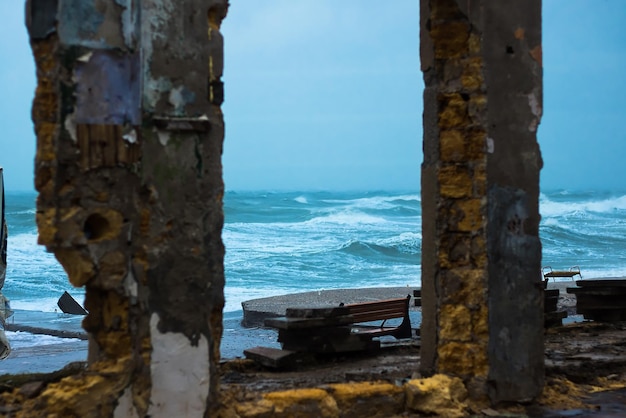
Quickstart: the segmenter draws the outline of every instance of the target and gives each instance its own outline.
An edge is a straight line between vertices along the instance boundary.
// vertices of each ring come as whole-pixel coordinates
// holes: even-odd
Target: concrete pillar
[[[221,159],[224,126],[220,107],[222,100],[223,43],[219,28],[227,10],[227,0],[28,0],[26,15],[37,70],[38,84],[32,112],[37,136],[36,172],[38,241],[52,251],[65,269],[73,286],[86,287],[85,305],[89,313],[83,323],[90,336],[88,373],[50,385],[40,398],[50,416],[205,416],[217,406],[219,346],[222,330],[223,286],[222,202],[223,190]]]
[[[443,373],[464,378],[472,397],[477,399],[488,396],[492,402],[530,400],[539,394],[543,385],[543,298],[540,285],[541,247],[538,235],[539,219],[538,207],[539,173],[542,163],[536,136],[542,105],[541,28],[541,1],[461,0],[421,0],[421,59],[426,88],[424,94],[424,162],[422,167],[423,247],[422,277],[423,307],[421,370],[424,374]]]

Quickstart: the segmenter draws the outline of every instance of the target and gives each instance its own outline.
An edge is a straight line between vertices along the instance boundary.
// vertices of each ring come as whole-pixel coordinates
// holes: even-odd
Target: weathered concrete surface
[[[538,190],[541,159],[535,135],[541,114],[541,65],[540,61],[541,1],[513,2],[442,0],[421,0],[421,61],[426,87],[424,95],[424,162],[422,166],[423,243],[422,272],[423,310],[421,370],[427,374],[438,372],[463,377],[473,398],[488,395],[493,402],[529,400],[538,395],[543,381],[542,298],[540,288],[541,249],[538,234]]]
[[[58,416],[173,416],[182,411],[188,416],[206,416],[219,406],[217,366],[223,302],[222,183],[220,159],[223,139],[222,100],[223,41],[218,28],[228,9],[226,0],[147,0],[140,3],[130,0],[30,0],[27,15],[39,82],[32,112],[37,136],[36,179],[40,240],[63,264],[73,285],[86,287],[86,307],[90,312],[83,325],[91,335],[89,372],[48,384],[36,398],[31,397],[21,406],[25,415],[39,411]],[[543,385],[541,303],[540,282],[537,198],[540,157],[535,135],[541,112],[540,0],[513,2],[446,0],[422,0],[422,65],[426,82],[424,161],[422,173],[424,231],[423,280],[425,322],[422,371],[441,372],[462,377],[473,401],[482,401],[487,392],[493,402],[533,399]],[[367,399],[395,398],[397,390],[388,386],[378,392],[350,386],[335,390],[335,397],[326,389],[308,388],[296,393],[266,394],[251,414],[338,416],[344,410],[362,412]],[[381,415],[402,411],[394,400],[386,403]],[[515,310],[524,321],[505,315]],[[108,88],[98,89],[101,78]],[[408,409],[419,411],[419,402]]]
[[[184,411],[186,416],[203,416],[217,406],[219,346],[222,330],[223,285],[222,198],[221,152],[224,132],[222,112],[209,86],[220,85],[223,42],[218,28],[227,11],[227,0],[198,1],[68,0],[49,1],[30,0],[25,10],[37,69],[38,85],[32,111],[37,136],[36,177],[39,240],[62,263],[73,285],[86,287],[85,306],[89,312],[82,325],[89,334],[89,373],[49,385],[37,402],[50,415],[76,416],[176,416]]]
[[[278,409],[287,415],[297,407],[302,416],[318,417],[321,410],[333,412],[337,416],[351,416],[348,412],[357,411],[353,416],[394,416],[392,412],[405,407],[398,415],[425,414],[435,410],[440,416],[451,416],[463,412],[477,416],[516,416],[557,417],[566,415],[589,416],[623,416],[625,412],[626,363],[625,359],[626,331],[623,323],[601,324],[588,322],[547,330],[546,335],[546,364],[547,384],[536,402],[529,404],[511,404],[494,408],[468,398],[464,400],[462,387],[457,384],[460,380],[439,375],[433,380],[423,380],[415,371],[420,363],[416,344],[388,346],[375,356],[361,354],[333,357],[286,372],[275,372],[260,367],[248,360],[231,361],[220,364],[222,409],[213,416],[227,416],[235,410],[243,417],[271,416]],[[39,416],[29,407],[48,385],[80,372],[83,368],[73,365],[73,369],[47,375],[15,376],[0,376],[0,416]],[[564,298],[559,303],[559,310],[570,306],[570,300]],[[338,409],[323,409],[335,403]],[[286,389],[310,389],[295,392]],[[276,394],[266,396],[270,391]]]
[[[470,398],[461,379],[437,374],[431,379],[422,379],[414,370],[420,362],[414,347],[391,347],[374,356],[359,355],[332,357],[318,363],[283,372],[270,371],[245,360],[229,362],[222,365],[223,381],[222,388],[228,407],[233,408],[243,417],[272,416],[277,406],[270,400],[279,398],[282,402],[279,408],[285,408],[288,398],[301,407],[302,416],[318,416],[324,404],[341,403],[331,388],[341,383],[355,404],[369,412],[360,416],[394,416],[389,409],[390,405],[379,399],[388,399],[402,388],[404,395],[404,410],[396,415],[429,414],[440,416],[513,416],[551,417],[574,416],[623,416],[626,412],[625,405],[626,369],[625,352],[626,330],[623,323],[601,324],[587,322],[546,330],[546,384],[535,401],[530,403],[513,403],[491,406],[486,402]],[[351,416],[342,413],[349,410],[341,408],[332,416]],[[395,386],[393,390],[384,385],[379,383],[385,383]],[[303,391],[286,391],[287,387]]]
[[[539,326],[543,321],[542,297],[539,272],[541,268],[541,245],[539,237],[539,177],[542,161],[537,138],[537,131],[542,113],[541,0],[531,0],[522,5],[494,2],[484,10],[483,44],[485,61],[485,79],[487,87],[488,149],[487,173],[488,187],[487,255],[488,259],[490,329],[489,350],[490,368],[489,373],[491,399],[507,401],[535,397],[543,383],[543,334]],[[511,302],[523,309],[511,310]]]
[[[408,295],[413,295],[413,291],[419,289],[414,287],[389,287],[385,288],[332,289],[291,294],[255,299],[242,302],[243,314],[243,325],[248,327],[263,326],[265,318],[284,316],[287,308],[304,307],[316,307],[337,306],[341,303],[347,304],[395,298],[402,298]],[[414,312],[418,310],[412,298],[408,308]],[[412,322],[412,328],[419,328],[419,322]]]

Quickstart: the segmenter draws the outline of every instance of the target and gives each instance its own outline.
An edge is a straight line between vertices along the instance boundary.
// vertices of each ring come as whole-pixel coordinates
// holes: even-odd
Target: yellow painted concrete
[[[95,265],[88,255],[80,250],[72,249],[55,249],[55,256],[64,268],[72,285],[76,287],[82,287],[95,276]]]
[[[446,375],[438,374],[429,378],[423,379],[415,379],[410,381],[405,385],[407,397],[407,407],[413,411],[425,414],[435,414],[436,416],[455,417],[461,417],[466,416],[468,411],[465,402],[468,396],[467,391],[461,379],[448,376]]]

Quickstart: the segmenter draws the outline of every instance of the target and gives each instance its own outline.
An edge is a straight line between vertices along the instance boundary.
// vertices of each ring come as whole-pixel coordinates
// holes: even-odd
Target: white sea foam
[[[61,311],[57,303],[63,292],[59,292],[57,296],[51,297],[37,297],[37,299],[30,299],[32,300],[25,299],[11,300],[11,308],[15,310],[40,311],[45,312],[59,312]],[[80,293],[72,291],[72,295],[75,300],[82,304],[84,297],[84,293]]]
[[[606,199],[575,202],[570,201],[566,202],[560,202],[552,201],[543,194],[540,203],[540,212],[543,217],[553,217],[577,214],[582,215],[589,212],[598,213],[610,213],[612,212],[626,210],[626,196],[614,197]]]
[[[327,214],[329,215],[314,218],[302,223],[305,225],[312,225],[319,226],[328,225],[332,226],[337,225],[342,225],[353,226],[367,224],[382,224],[387,223],[387,220],[382,217],[375,216],[355,211],[344,211]]]
[[[55,337],[43,334],[34,334],[26,332],[16,331],[14,332],[10,331],[6,331],[6,335],[13,349],[26,348],[30,348],[34,346],[51,345],[74,343],[80,343],[84,340],[73,338],[65,338]]]
[[[226,219],[222,236],[225,246],[226,312],[241,311],[241,301],[282,294],[321,289],[391,286],[420,286],[421,221],[418,195],[332,193],[277,193],[265,194],[249,192],[229,195],[227,203],[234,216]],[[551,193],[540,196],[542,221],[540,228],[544,263],[560,269],[580,264],[584,278],[608,276],[626,276],[626,256],[620,255],[626,246],[626,196],[611,197],[607,195]],[[20,219],[21,235],[15,227],[9,239],[9,275],[3,291],[10,297],[14,309],[55,311],[58,297],[67,289],[80,302],[84,297],[80,289],[72,289],[62,268],[53,255],[37,244],[36,231],[33,218],[32,226]],[[346,243],[359,243],[346,249]]]
[[[230,312],[241,311],[242,307],[241,303],[248,300],[256,299],[280,295],[290,293],[290,290],[284,289],[271,289],[252,286],[249,287],[229,286],[227,282],[225,289],[225,303],[224,312]]]
[[[408,194],[404,195],[376,196],[342,200],[336,199],[324,199],[323,202],[338,205],[348,206],[357,209],[377,209],[381,210],[390,209],[397,207],[397,201],[405,201],[415,203],[415,204],[420,202],[421,198],[419,194]]]
[[[35,208],[32,208],[28,209],[14,211],[12,211],[7,215],[36,215],[36,210]]]
[[[7,254],[8,260],[8,268],[13,264],[24,264],[30,267],[35,267],[42,264],[46,268],[53,266],[57,266],[62,269],[60,265],[53,254],[46,252],[45,248],[37,244],[37,237],[36,233],[23,233],[16,235],[9,235],[8,240]]]
[[[398,235],[395,235],[391,237],[377,240],[376,243],[380,245],[391,246],[400,244],[405,245],[415,246],[417,248],[421,248],[422,234],[419,232],[403,232]]]

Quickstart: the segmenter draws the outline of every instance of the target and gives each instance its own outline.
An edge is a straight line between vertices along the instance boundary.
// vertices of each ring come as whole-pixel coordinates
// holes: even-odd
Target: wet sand
[[[21,344],[12,346],[11,354],[5,359],[0,362],[0,374],[47,373],[61,369],[71,362],[86,362],[88,348],[87,335],[80,325],[83,317],[51,312],[23,311],[17,310],[9,320],[7,330],[17,332],[26,332],[59,337],[55,339],[53,344],[45,344],[26,347]],[[224,328],[221,350],[223,359],[243,357],[243,349],[260,345],[271,346],[279,348],[277,341],[277,334],[272,330],[260,328],[245,328],[241,325],[242,311],[230,313],[225,313],[223,322]],[[11,332],[8,339],[11,343]]]
[[[9,318],[7,330],[11,331],[35,333],[66,338],[57,339],[55,344],[46,344],[27,347],[21,346],[14,346],[10,355],[4,360],[0,361],[0,374],[37,373],[45,373],[57,370],[72,362],[87,361],[87,346],[86,335],[81,326],[82,316],[59,313],[16,310],[14,316]],[[271,316],[282,315],[287,306],[335,305],[341,302],[348,303],[397,297],[404,297],[408,294],[413,294],[413,288],[403,287],[389,288],[341,289],[285,295],[244,302],[248,309],[256,309],[260,312],[270,312]],[[243,311],[224,313],[224,328],[221,349],[222,359],[244,358],[243,350],[256,346],[265,346],[279,348],[276,331],[261,327],[262,321],[243,327]],[[561,289],[562,304],[570,311],[570,317],[575,311],[575,297],[565,293],[565,288],[575,286],[573,282],[564,282],[550,283],[548,287]],[[413,328],[418,328],[421,321],[421,309],[415,306],[411,299],[410,312]]]

